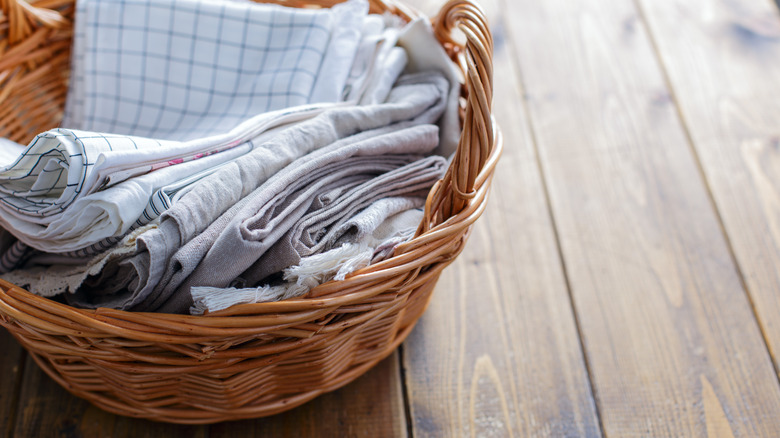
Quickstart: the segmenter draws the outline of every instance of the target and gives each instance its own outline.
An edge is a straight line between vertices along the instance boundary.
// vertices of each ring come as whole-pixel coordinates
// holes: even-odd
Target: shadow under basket
[[[438,39],[465,75],[461,113],[463,128],[458,150],[445,177],[432,188],[427,200],[424,218],[414,239],[399,247],[392,258],[358,271],[345,280],[323,284],[302,298],[278,302],[239,305],[203,316],[127,312],[109,309],[81,310],[33,294],[14,285],[0,281],[0,323],[11,332],[46,373],[73,394],[116,414],[168,422],[198,424],[266,416],[285,411],[354,380],[388,355],[405,339],[425,309],[440,273],[462,251],[471,226],[484,210],[493,172],[501,150],[500,133],[491,115],[492,85],[492,39],[482,10],[468,0],[454,0],[445,5],[432,22]],[[0,19],[0,135],[25,144],[38,133],[59,126],[67,90],[74,0],[2,0]],[[370,1],[372,12],[389,12],[408,20],[417,15],[411,8],[391,1]],[[284,5],[300,7],[327,7],[338,1],[286,1]]]

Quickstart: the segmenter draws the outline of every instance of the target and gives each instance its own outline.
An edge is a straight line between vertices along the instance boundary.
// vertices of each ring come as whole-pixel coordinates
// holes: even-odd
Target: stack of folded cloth
[[[198,314],[223,309],[235,304],[279,300],[303,295],[315,286],[391,256],[394,247],[414,236],[420,221],[427,191],[442,177],[458,139],[458,73],[434,37],[427,21],[419,19],[407,24],[394,17],[369,15],[366,0],[351,0],[327,10],[296,9],[243,1],[191,0],[152,3],[146,0],[77,0],[71,80],[63,126],[40,134],[26,147],[0,138],[0,277],[38,293],[84,308],[110,307],[124,310]]]

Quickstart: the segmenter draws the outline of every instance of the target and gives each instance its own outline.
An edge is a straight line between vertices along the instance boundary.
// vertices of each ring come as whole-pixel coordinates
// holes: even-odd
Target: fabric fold
[[[282,237],[292,224],[290,220],[306,213],[305,203],[290,203],[296,199],[309,199],[317,186],[331,188],[323,185],[334,171],[342,170],[344,178],[361,171],[361,164],[378,163],[391,158],[387,154],[423,154],[429,152],[438,145],[438,129],[433,125],[420,125],[402,129],[392,127],[358,134],[360,141],[345,147],[339,145],[306,156],[284,169],[240,203],[225,217],[211,225],[206,231],[182,247],[173,258],[174,263],[168,277],[164,277],[154,294],[155,300],[146,310],[156,309],[168,313],[181,313],[189,307],[189,289],[192,285],[226,287],[245,270],[277,240]],[[269,223],[264,221],[267,208],[275,206],[280,199],[282,214],[272,215],[273,221]],[[298,187],[311,190],[301,198],[284,196],[284,192],[290,192]],[[406,163],[410,162],[417,157],[406,157]],[[317,169],[324,169],[328,172],[324,175]],[[315,181],[315,187],[305,187]],[[403,161],[399,160],[396,164],[399,168]],[[352,180],[356,185],[359,180]]]
[[[352,64],[354,63],[362,33],[363,23],[368,13],[368,4],[364,2],[348,2],[335,5],[331,10],[333,21],[333,29],[329,43],[323,58],[309,99],[310,103],[325,102],[336,102],[342,100],[343,90],[346,84]]]
[[[158,227],[139,236],[136,255],[120,262],[115,276],[104,281],[112,281],[119,278],[144,277],[134,287],[122,292],[121,304],[116,307],[126,310],[158,310],[194,269],[236,213],[252,198],[247,196],[278,172],[300,157],[307,156],[304,162],[329,154],[335,161],[350,155],[365,155],[360,146],[353,145],[382,132],[388,134],[399,129],[436,122],[443,113],[448,86],[447,81],[439,74],[421,73],[400,78],[385,103],[358,107],[340,107],[332,108],[311,119],[292,125],[236,161],[227,164],[188,189],[171,208],[160,215]],[[384,141],[375,144],[370,155],[425,153],[417,144],[406,149],[394,141]],[[91,292],[87,287],[66,296],[71,304],[82,307],[94,307],[90,299]]]
[[[446,162],[442,157],[435,156],[417,160],[364,182],[342,193],[333,194],[327,193],[309,208],[308,212],[295,223],[286,234],[277,241],[248,268],[240,276],[247,284],[254,285],[275,273],[299,263],[302,258],[320,252],[350,231],[355,235],[366,230],[341,228],[347,221],[381,199],[404,196],[417,196],[417,200],[424,202],[424,197],[436,181],[442,177],[446,168]],[[379,204],[372,210],[377,214],[389,216],[397,206],[389,204]],[[383,207],[389,207],[385,213],[378,210]],[[367,222],[359,222],[365,227]]]
[[[242,302],[268,301],[303,295],[315,286],[391,256],[396,246],[412,237],[419,226],[427,192],[444,173],[459,138],[458,101],[463,80],[424,18],[407,23],[396,16],[369,15],[367,0],[347,0],[330,8],[302,9],[244,1],[182,0],[161,3],[144,0],[78,0],[74,28],[71,80],[62,127],[39,134],[27,147],[0,139],[0,275],[47,297],[66,292],[64,300],[75,307],[175,313],[214,311]]]
[[[282,282],[267,284],[249,288],[219,288],[204,286],[191,287],[191,298],[193,303],[190,309],[191,314],[201,314],[225,309],[234,305],[241,304],[276,301],[303,296],[316,286],[331,280],[343,280],[348,275],[358,269],[383,260],[391,256],[394,249],[397,245],[412,238],[424,215],[422,209],[404,209],[408,204],[409,199],[399,198],[385,198],[374,203],[372,207],[350,220],[352,226],[361,231],[324,252],[301,258],[299,264],[284,269]],[[394,214],[389,213],[395,209],[402,209]]]
[[[349,67],[349,50],[342,56],[329,61],[324,58],[350,44],[345,38],[360,30],[368,9],[366,0],[349,0],[346,4],[322,9],[296,8],[245,1],[179,0],[172,2],[150,2],[146,0],[81,0],[77,2],[72,63],[73,72],[63,125],[87,130],[165,139],[188,140],[228,131],[251,115],[309,103],[313,93],[323,99],[315,85],[321,74],[334,74]],[[338,82],[347,80],[334,75],[329,87],[339,87]]]
[[[57,129],[38,135],[15,162],[0,171],[0,191],[2,195],[0,224],[29,246],[46,252],[65,253],[78,251],[109,238],[116,238],[113,243],[130,230],[152,200],[154,193],[163,187],[184,180],[242,156],[252,150],[256,144],[265,141],[286,125],[315,117],[332,105],[305,105],[253,117],[227,133],[187,142],[167,141],[133,136],[106,134],[66,129]],[[99,246],[81,254],[92,254],[103,249]]]

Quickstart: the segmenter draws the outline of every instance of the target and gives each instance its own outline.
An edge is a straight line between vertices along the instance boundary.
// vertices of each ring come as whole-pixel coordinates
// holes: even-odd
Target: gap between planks
[[[516,83],[522,95],[523,119],[529,133],[530,142],[534,152],[535,164],[540,176],[540,182],[544,196],[547,213],[552,229],[557,254],[561,267],[566,290],[572,310],[574,322],[577,332],[581,355],[588,378],[587,383],[595,408],[595,414],[601,436],[606,436],[601,415],[601,409],[598,397],[594,387],[591,366],[584,349],[584,337],[577,307],[574,300],[570,279],[563,253],[557,221],[551,203],[550,193],[547,182],[548,178],[540,159],[540,152],[537,139],[537,134],[531,119],[530,112],[526,98],[525,87],[523,81],[523,71],[515,50],[508,50],[508,56],[516,72]],[[506,21],[505,15],[500,15],[499,21],[501,26],[510,36],[509,41],[515,40],[511,36],[514,32]],[[500,0],[504,7],[507,0]]]
[[[631,287],[631,277],[623,271],[632,271],[632,266],[624,264],[629,261],[619,254],[596,254],[596,259],[602,258],[601,265],[596,261],[583,260],[579,257],[587,257],[594,249],[587,245],[583,246],[574,240],[577,235],[575,231],[579,228],[584,228],[592,233],[595,231],[596,236],[594,238],[598,239],[600,232],[602,238],[606,235],[617,231],[611,226],[630,225],[632,221],[649,226],[655,226],[650,230],[656,234],[632,236],[639,241],[634,243],[645,245],[638,250],[650,252],[643,254],[644,258],[650,257],[645,262],[662,263],[653,268],[663,271],[668,263],[676,261],[683,264],[682,271],[666,271],[673,277],[665,280],[655,289],[665,293],[673,306],[667,309],[662,301],[655,303],[658,307],[646,311],[657,312],[657,317],[666,318],[671,323],[680,325],[679,331],[671,331],[681,338],[676,341],[695,345],[699,343],[702,355],[709,360],[703,362],[681,350],[678,354],[668,351],[664,354],[664,348],[649,346],[644,349],[645,354],[657,349],[656,353],[661,353],[661,364],[670,366],[683,367],[679,372],[689,372],[698,369],[703,373],[710,375],[710,379],[715,379],[713,384],[708,379],[705,386],[704,381],[685,379],[683,375],[683,380],[687,380],[685,388],[674,390],[668,396],[677,395],[688,403],[687,397],[696,397],[697,388],[710,388],[709,394],[713,394],[717,391],[729,390],[735,379],[739,380],[747,372],[754,368],[755,373],[751,372],[751,379],[765,378],[767,369],[760,368],[763,356],[768,357],[763,339],[759,330],[755,330],[755,336],[752,331],[751,324],[755,324],[755,317],[746,298],[744,312],[738,300],[733,301],[729,294],[730,287],[736,289],[739,282],[738,274],[732,279],[727,269],[720,268],[716,266],[722,262],[726,265],[732,266],[736,269],[731,259],[727,257],[728,248],[720,248],[717,235],[722,237],[722,231],[714,223],[710,223],[706,212],[714,213],[712,203],[707,203],[709,208],[704,206],[706,195],[702,186],[702,193],[697,193],[698,189],[687,189],[683,195],[676,194],[680,199],[681,204],[670,204],[675,198],[669,199],[662,196],[660,200],[651,198],[650,202],[661,202],[661,211],[656,211],[658,223],[649,222],[641,219],[642,212],[617,209],[618,216],[623,211],[629,213],[628,224],[619,222],[611,223],[615,218],[610,219],[609,214],[599,219],[605,219],[606,228],[596,223],[590,224],[591,229],[572,221],[572,216],[564,217],[568,222],[568,229],[573,233],[564,233],[568,243],[561,246],[564,253],[568,252],[569,256],[578,261],[577,278],[584,281],[576,282],[572,277],[572,269],[567,269],[572,290],[572,294],[575,298],[574,303],[576,307],[578,299],[591,306],[595,305],[594,311],[605,310],[604,306],[613,307],[608,302],[599,301],[599,296],[603,293],[598,289],[605,286],[609,288]],[[608,31],[615,32],[612,28],[607,30],[600,27],[606,25],[615,27],[621,24],[617,22],[625,11],[620,12],[617,2],[612,2],[607,5],[607,9],[596,7],[595,2],[591,2],[591,5],[584,7],[577,5],[590,21],[584,23],[572,21],[563,24],[571,27],[564,32],[560,24],[552,23],[545,23],[544,32],[538,33],[535,39],[533,34],[527,34],[524,39],[525,49],[524,55],[528,55],[527,63],[531,64],[531,68],[536,70],[536,85],[542,85],[551,80],[550,75],[555,76],[555,67],[552,71],[548,70],[543,74],[545,62],[541,62],[537,65],[533,65],[535,61],[545,61],[549,63],[549,59],[540,58],[540,56],[556,57],[558,67],[569,62],[574,63],[573,72],[574,76],[569,78],[575,82],[579,81],[589,85],[588,80],[595,80],[597,86],[607,83],[617,88],[607,89],[617,95],[617,99],[623,99],[617,104],[630,105],[639,102],[643,103],[645,98],[640,92],[645,92],[647,87],[635,89],[637,82],[644,84],[641,80],[649,80],[652,84],[657,79],[653,77],[652,69],[657,63],[652,52],[641,59],[637,58],[645,48],[641,48],[643,27],[632,24],[631,28],[639,28],[636,38],[625,45],[609,46],[614,40],[603,39],[607,36],[611,38],[614,34],[604,34]],[[667,195],[675,189],[681,189],[685,187],[675,186],[678,182],[690,183],[696,186],[696,177],[681,177],[686,174],[685,169],[688,164],[682,165],[677,162],[675,171],[661,171],[665,165],[673,164],[677,158],[686,161],[685,153],[672,150],[668,144],[671,140],[672,144],[682,143],[680,134],[674,131],[676,124],[685,122],[678,118],[676,123],[673,116],[666,111],[662,116],[660,125],[653,128],[667,128],[666,132],[650,135],[649,124],[645,114],[640,112],[632,117],[626,117],[626,114],[612,113],[616,116],[616,121],[609,120],[603,123],[611,123],[603,132],[598,130],[598,126],[586,128],[585,135],[590,134],[594,143],[604,150],[596,149],[589,151],[587,156],[583,156],[584,161],[583,166],[593,165],[598,166],[600,171],[607,172],[615,172],[618,177],[622,171],[624,177],[630,177],[628,182],[636,184],[633,187],[630,185],[618,188],[624,190],[638,190],[638,193],[632,192],[623,193],[608,186],[600,187],[608,191],[612,190],[616,192],[610,194],[614,197],[643,195],[648,196],[657,196],[659,193],[642,193],[641,189],[657,190],[653,183],[664,185],[660,195]],[[623,427],[633,424],[638,414],[647,412],[647,415],[659,415],[658,410],[666,406],[659,400],[655,400],[657,407],[648,411],[646,406],[632,413],[634,420],[620,416],[629,412],[620,412],[616,414],[611,411],[615,409],[622,410],[622,403],[619,403],[620,391],[616,392],[616,388],[629,389],[641,389],[634,386],[627,386],[618,382],[621,374],[620,368],[612,370],[617,373],[605,373],[604,366],[609,364],[609,359],[596,354],[595,350],[603,350],[605,342],[609,343],[609,337],[623,338],[623,346],[618,345],[620,354],[633,354],[637,351],[642,351],[642,345],[628,342],[632,337],[630,332],[620,333],[620,325],[615,323],[611,324],[597,323],[593,316],[581,313],[587,316],[589,328],[584,328],[585,323],[580,323],[580,329],[585,339],[586,353],[589,345],[591,350],[589,354],[600,363],[598,371],[591,371],[592,383],[597,399],[601,399],[600,393],[602,389],[610,389],[616,399],[611,401],[609,409],[602,406],[602,419],[604,419],[604,410],[610,415],[609,425],[613,432],[618,431],[628,432]],[[557,122],[561,116],[580,117],[580,122],[587,121],[595,121],[600,119],[587,112],[595,109],[584,105],[593,105],[593,99],[598,99],[597,90],[585,90],[581,93],[590,93],[581,103],[586,110],[580,113],[568,114],[573,110],[570,106],[578,104],[576,100],[565,101],[570,108],[562,107],[563,103],[554,104],[554,95],[551,102],[534,102],[537,106],[536,111],[531,114],[532,124],[539,123],[543,124],[547,122],[547,142],[546,149],[551,149],[555,146],[566,150],[561,133],[551,129],[550,121]],[[661,147],[666,142],[668,147],[662,148],[661,152],[670,154],[675,158],[670,161],[666,156],[654,156],[654,160],[660,160],[655,164],[628,170],[617,166],[627,166],[618,160],[625,159],[620,153],[631,153],[631,149],[623,150],[619,148],[628,148],[620,141],[636,141],[636,134],[643,134],[638,137],[643,139],[642,135],[649,135],[642,145],[647,146],[646,141],[657,141]],[[753,386],[751,396],[756,397],[755,400],[734,398],[734,393],[727,393],[731,398],[726,400],[726,404],[741,415],[746,415],[746,418],[734,419],[738,425],[747,428],[762,428],[761,423],[755,420],[755,415],[764,415],[760,412],[748,413],[760,407],[756,404],[762,396],[772,398],[774,388],[777,393],[776,376],[770,378],[776,382],[765,389],[761,385]],[[556,193],[550,195],[554,213],[557,207],[565,212],[570,209],[565,205],[569,202],[580,202],[582,208],[589,206],[578,199],[578,188],[570,186],[560,186],[561,181],[571,180],[576,183],[576,177],[560,178],[554,181],[555,175],[548,174],[546,181],[553,181],[558,184]],[[655,427],[659,429],[652,429],[658,433],[665,431],[669,434],[673,433],[674,427],[689,427],[690,431],[697,430],[711,429],[709,420],[706,425],[689,415],[690,423],[686,424],[684,420],[677,424],[649,423],[654,420],[647,417],[649,427]],[[557,177],[565,176],[567,171],[572,171],[573,167],[566,167],[564,160],[566,154],[553,154],[553,150],[546,150],[544,155],[540,153],[540,160],[544,163],[543,168],[546,166],[557,171]],[[699,236],[684,236],[680,233],[689,219],[703,219],[707,228],[706,232],[700,231]],[[596,289],[589,292],[582,292],[583,288],[587,291],[588,287],[587,281],[591,281],[588,276],[601,275],[601,271],[595,274],[594,269],[607,269],[607,275],[611,270],[616,273],[611,282],[608,277],[606,283],[602,280],[593,284]],[[744,355],[758,360],[759,364],[752,367],[746,367],[746,363],[741,359],[729,357],[726,352],[738,345],[743,351]],[[586,29],[592,33],[585,35],[579,35],[579,37],[587,36],[590,40],[576,42],[571,39],[571,31],[582,30],[575,27],[583,24],[590,26]],[[685,319],[680,319],[685,315],[675,316],[679,312],[674,308],[681,308],[689,299],[692,303],[684,307],[691,318],[697,317],[701,321],[685,323]],[[618,50],[613,55],[612,64],[607,67],[598,63],[605,61],[600,58],[605,50]],[[596,192],[598,197],[594,202],[599,206],[611,207],[610,199],[606,197],[609,193]],[[696,336],[702,336],[701,340],[686,341],[683,337],[686,330],[692,330]],[[539,13],[544,17],[542,10],[543,6],[534,7],[527,5],[519,9],[532,13]],[[708,281],[708,275],[719,272],[723,275],[714,275],[727,283],[724,285]],[[718,298],[717,303],[709,303],[709,296],[706,301],[699,295],[703,292],[702,288],[709,292],[712,298]],[[594,51],[586,53],[566,54],[569,49],[576,47]],[[669,410],[670,414],[667,421],[675,421],[675,416],[685,415],[682,411]],[[600,144],[605,140],[600,138],[598,134],[616,137],[607,139],[612,140],[615,144]],[[663,179],[658,181],[651,178],[658,177],[657,173],[661,173],[665,176],[671,176],[676,179],[667,181]],[[658,328],[658,324],[647,320],[642,328],[649,329]],[[612,242],[616,248],[631,244],[631,240],[618,242]],[[628,393],[624,401],[633,401],[635,405],[638,401],[635,395]],[[572,89],[555,89],[566,97],[576,97],[565,93],[572,92]],[[515,25],[522,26],[526,25],[532,28],[536,23],[526,20]],[[644,371],[648,371],[642,363],[641,359],[633,364]],[[648,159],[645,152],[640,150],[637,159]],[[576,78],[577,73],[588,74],[595,74],[596,76]],[[688,210],[695,207],[703,212],[700,218],[695,215],[695,210]],[[557,230],[560,236],[564,226],[557,220]],[[705,325],[700,319],[708,317],[713,317],[710,323]],[[662,368],[655,368],[658,379],[663,376]],[[659,248],[651,247],[655,243],[653,239],[661,239]],[[634,81],[632,75],[643,70],[648,73],[636,74],[638,79]],[[610,184],[620,183],[613,178],[602,181],[611,181]],[[624,375],[628,382],[632,382],[633,377]],[[547,99],[546,95],[536,96],[540,100]],[[710,239],[716,239],[715,243],[704,244]],[[691,259],[692,256],[699,257],[703,256],[704,260]],[[605,211],[596,209],[597,214],[604,215]],[[675,276],[677,276],[681,284],[674,284]],[[544,46],[545,52],[533,51]],[[564,45],[557,48],[554,45],[563,41]],[[594,338],[594,333],[608,337],[599,339],[599,335]],[[616,152],[604,148],[611,145]],[[601,374],[601,382],[593,375]],[[705,397],[705,405],[713,401]],[[585,175],[593,176],[592,172],[584,171]],[[541,148],[538,134],[536,145]],[[741,293],[744,299],[746,292],[743,287]],[[647,297],[640,295],[636,299],[647,299]],[[618,81],[617,85],[612,84],[612,78]],[[641,171],[650,172],[649,176],[645,176]],[[620,307],[615,307],[611,309],[621,312]],[[543,86],[540,90],[534,90],[542,94],[544,90]],[[573,74],[569,71],[565,71],[564,76]],[[553,47],[546,46],[545,42],[552,43]],[[591,189],[601,186],[591,184]],[[575,293],[574,287],[579,288],[580,292]],[[649,392],[646,396],[654,397],[653,393]],[[639,70],[632,71],[632,67],[639,67]],[[776,403],[772,403],[772,407],[767,409],[776,408]],[[718,321],[722,316],[724,320],[722,324]],[[595,158],[590,156],[590,152],[596,154]],[[561,63],[566,56],[571,58]],[[611,153],[618,153],[613,157],[609,157]],[[571,120],[576,124],[572,127],[577,128],[576,120]],[[685,291],[692,286],[692,292]],[[606,10],[611,7],[618,11]],[[621,54],[628,59],[620,59]],[[625,60],[629,65],[621,65]],[[605,175],[595,175],[603,179]],[[567,193],[575,190],[575,195]],[[578,210],[578,216],[582,215],[582,211]],[[559,11],[565,11],[567,8],[560,8]],[[602,265],[611,262],[612,266]],[[707,412],[714,412],[713,409],[707,409]],[[642,185],[650,183],[649,188]],[[746,323],[747,327],[738,328]],[[603,160],[599,163],[599,154]],[[699,180],[706,187],[706,182]],[[642,319],[641,314],[637,314],[638,318]],[[582,86],[576,84],[575,89]],[[677,260],[669,260],[674,256]],[[631,234],[624,237],[632,238]],[[721,404],[716,398],[715,403]],[[631,320],[634,325],[638,322]],[[561,38],[560,42],[554,38]],[[562,53],[555,53],[558,49]],[[674,217],[667,218],[668,214]],[[617,317],[626,317],[618,314]],[[719,328],[718,324],[725,325]],[[597,76],[601,74],[610,76]],[[637,64],[632,66],[632,61]],[[569,141],[577,141],[573,138]],[[627,197],[625,201],[631,201]],[[678,267],[673,265],[672,267],[676,269]],[[660,271],[658,275],[664,275]],[[631,362],[625,362],[626,366]],[[556,107],[559,112],[555,113]],[[696,169],[694,164],[691,168]],[[582,71],[576,69],[587,69]],[[608,128],[614,130],[609,132]],[[635,132],[630,129],[639,130]],[[725,251],[724,255],[719,253]],[[635,270],[640,267],[636,265]],[[588,195],[587,191],[583,196]],[[585,311],[579,308],[580,312]],[[576,64],[577,60],[581,64]],[[613,290],[614,294],[618,290]],[[618,353],[613,350],[613,354]],[[638,49],[636,44],[640,45]],[[642,125],[638,127],[634,125]],[[638,341],[640,339],[632,339]],[[729,426],[727,421],[726,426]],[[533,43],[526,42],[533,41]]]
[[[747,299],[768,353],[772,351],[769,336],[764,326],[758,323],[759,319],[759,313],[748,283],[745,277],[744,271],[735,252],[732,239],[728,232],[720,209],[713,193],[712,183],[708,177],[691,133],[688,122],[680,106],[677,91],[669,75],[668,68],[661,54],[655,33],[647,18],[647,15],[640,0],[632,0],[645,28],[665,85],[671,96],[677,116],[681,123],[681,127],[685,136],[687,146],[696,164],[697,171],[704,184],[709,202],[713,210],[732,262],[735,267],[741,285]],[[776,376],[780,385],[780,364],[773,360]],[[775,6],[780,5],[780,0],[775,0]]]
[[[564,278],[533,149],[530,145],[509,47],[496,15],[502,9],[496,1],[484,1],[494,32],[494,112],[504,132],[506,147],[494,181],[487,211],[477,223],[464,253],[443,274],[428,310],[404,347],[404,365],[409,371],[406,376],[415,436],[599,436],[600,432],[592,393],[583,361],[583,354]],[[511,232],[512,239],[506,238],[505,232]]]

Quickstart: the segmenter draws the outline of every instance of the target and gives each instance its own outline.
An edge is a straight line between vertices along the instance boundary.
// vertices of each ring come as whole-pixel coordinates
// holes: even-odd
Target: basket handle
[[[439,213],[433,223],[439,223],[459,213],[468,205],[469,201],[477,196],[477,191],[484,181],[479,175],[490,159],[495,146],[497,135],[491,115],[493,74],[492,67],[493,42],[486,16],[482,9],[470,0],[450,0],[434,19],[433,27],[436,36],[454,60],[458,63],[465,75],[465,86],[469,103],[463,116],[463,127],[458,147],[450,167],[429,201],[429,206]],[[458,43],[454,34],[457,29],[465,35],[466,40],[465,47]],[[459,56],[464,49],[464,56]]]
[[[46,8],[36,7],[24,0],[0,0],[0,8],[7,19],[8,23],[8,42],[12,45],[23,41],[40,27],[45,27],[58,29],[69,24],[68,22],[58,11]],[[57,2],[50,2],[53,6],[57,6]]]

